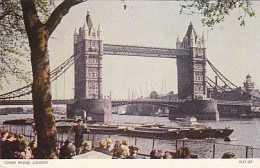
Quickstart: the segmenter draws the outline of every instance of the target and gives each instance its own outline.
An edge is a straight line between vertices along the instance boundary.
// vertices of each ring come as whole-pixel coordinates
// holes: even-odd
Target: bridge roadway
[[[112,106],[119,106],[129,104],[149,104],[167,106],[171,106],[176,107],[177,104],[184,102],[184,100],[174,100],[156,99],[141,99],[129,100],[122,99],[118,100],[112,100]],[[252,106],[256,106],[260,107],[260,102],[250,101],[233,101],[217,100],[218,104],[223,105],[239,105]],[[0,100],[0,106],[3,105],[32,105],[32,100]],[[61,105],[74,104],[76,100],[72,99],[61,99],[57,100],[52,100],[53,104],[57,105]]]
[[[149,57],[168,58],[177,58],[178,55],[187,55],[188,57],[190,50],[188,49],[173,49],[167,48],[151,47],[135,46],[123,45],[105,44],[103,46],[103,54],[110,55],[130,56],[136,56]]]

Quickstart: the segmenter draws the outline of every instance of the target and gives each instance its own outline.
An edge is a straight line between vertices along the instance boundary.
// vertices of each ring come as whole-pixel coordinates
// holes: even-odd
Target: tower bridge
[[[88,12],[84,25],[74,32],[74,54],[60,66],[51,72],[51,80],[57,79],[64,71],[74,64],[74,74],[75,80],[74,99],[68,100],[53,100],[53,104],[63,104],[67,105],[67,116],[72,118],[77,115],[82,115],[82,110],[87,111],[88,115],[92,117],[96,121],[107,121],[111,112],[112,106],[131,104],[152,104],[171,107],[173,109],[171,112],[173,116],[192,115],[202,119],[207,119],[218,120],[219,114],[217,107],[217,103],[224,105],[235,105],[229,102],[219,102],[207,98],[208,94],[207,85],[206,67],[207,61],[204,35],[198,36],[192,24],[189,24],[186,34],[182,40],[177,39],[176,44],[176,49],[170,48],[149,47],[139,46],[120,45],[110,44],[103,44],[102,33],[100,26],[96,29],[93,24],[90,16]],[[177,65],[178,89],[178,101],[162,100],[115,100],[103,99],[102,88],[102,58],[104,54],[107,55],[130,56],[176,59]],[[14,91],[0,95],[0,105],[32,105],[32,100],[4,100],[14,98],[31,93],[31,84]]]
[[[104,54],[110,55],[127,56],[152,57],[161,58],[170,58],[177,59],[178,83],[178,99],[194,99],[200,96],[207,97],[206,78],[206,64],[207,62],[204,35],[198,36],[192,24],[189,25],[186,34],[181,42],[177,37],[176,45],[176,49],[152,47],[134,46],[125,45],[103,44],[102,37],[102,31],[99,24],[97,29],[93,27],[93,23],[88,12],[84,25],[74,32],[74,55],[80,55],[79,61],[75,61],[74,67],[75,69],[75,99],[102,99],[102,58]]]
[[[111,109],[111,102],[108,100],[101,100],[103,96],[102,93],[102,58],[104,54],[110,55],[127,56],[132,56],[162,58],[177,59],[178,83],[178,99],[183,100],[188,99],[192,101],[198,98],[203,98],[204,100],[207,96],[206,77],[206,62],[207,64],[206,52],[204,36],[198,36],[191,22],[182,41],[178,38],[176,42],[176,49],[170,48],[149,47],[139,46],[104,44],[102,40],[102,31],[99,24],[97,30],[94,26],[90,16],[88,12],[84,25],[74,32],[74,55],[80,55],[79,60],[75,62],[74,66],[75,72],[75,90],[74,97],[77,101],[72,105],[68,105],[68,117],[73,117],[76,113],[77,109],[82,109],[86,111],[91,111],[92,115],[97,114],[101,110],[105,115]],[[212,100],[203,101],[189,104],[189,110],[183,106],[178,112],[181,113],[187,113],[187,111],[194,113],[199,110],[200,115],[206,113],[208,119],[218,119],[218,112],[216,108],[216,103]],[[129,101],[120,102],[122,103],[134,103]],[[206,107],[208,103],[210,107]],[[199,106],[203,107],[201,110]]]

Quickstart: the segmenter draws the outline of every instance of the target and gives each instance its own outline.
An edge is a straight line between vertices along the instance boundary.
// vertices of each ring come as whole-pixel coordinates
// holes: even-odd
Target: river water
[[[251,146],[255,148],[260,148],[260,119],[254,119],[222,119],[218,122],[212,121],[197,121],[208,127],[217,128],[222,128],[229,127],[234,128],[234,132],[229,136],[235,137],[238,139],[236,141],[226,142],[222,139],[217,139],[216,142],[221,143],[237,145],[242,145]],[[126,137],[112,135],[111,138],[113,141],[117,140],[121,140],[125,138],[129,139],[131,144],[135,144],[140,148],[140,152],[143,153],[149,154],[149,151],[154,147],[158,148],[164,150],[162,151],[169,150],[174,151],[175,147],[175,143],[173,141],[165,140],[155,140],[149,139]],[[139,123],[146,123],[157,124],[155,123],[163,124],[169,126],[178,126],[177,122],[171,121],[167,117],[144,116],[122,115],[112,114],[112,123]],[[205,158],[210,158],[212,153],[212,146],[208,146],[203,143],[199,142],[189,147],[196,147],[195,153],[201,153],[200,157]],[[34,116],[31,114],[11,114],[7,115],[0,115],[0,125],[4,121],[9,119],[30,118]],[[9,130],[11,129],[12,132],[24,133],[28,135],[32,132],[31,126],[21,127],[23,126],[9,126]],[[107,138],[109,135],[95,135],[95,137],[86,135],[84,137],[85,140],[90,140],[94,141],[94,146],[98,145],[98,141],[102,138]],[[58,135],[58,140],[69,138],[73,139],[74,135],[70,133],[64,133]],[[240,153],[242,158],[245,154],[241,154],[241,149],[244,153],[244,148],[237,150],[238,156]],[[233,147],[229,150],[235,150]]]
[[[252,146],[255,147],[260,148],[260,118],[256,118],[254,119],[225,119],[221,119],[219,122],[202,120],[197,122],[199,122],[208,127],[217,128],[221,128],[230,127],[234,129],[234,132],[229,136],[233,137],[237,137],[237,141],[234,141],[228,142],[229,144],[242,145]],[[131,122],[138,123],[150,123],[154,124],[158,123],[163,124],[169,126],[178,126],[177,122],[171,121],[166,117],[144,116],[122,115],[113,115],[112,118],[113,122],[122,123],[126,122],[131,123]],[[223,140],[219,140],[220,142],[224,142]]]

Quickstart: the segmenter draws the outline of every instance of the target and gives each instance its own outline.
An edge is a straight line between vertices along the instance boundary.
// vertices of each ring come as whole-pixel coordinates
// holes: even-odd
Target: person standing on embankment
[[[78,155],[81,147],[84,140],[83,138],[83,134],[85,130],[85,128],[83,124],[83,121],[80,119],[77,120],[77,125],[72,128],[72,130],[75,134],[75,145],[76,155]]]

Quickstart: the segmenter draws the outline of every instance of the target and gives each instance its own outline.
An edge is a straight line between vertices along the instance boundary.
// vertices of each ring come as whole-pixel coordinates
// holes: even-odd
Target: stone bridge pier
[[[177,118],[191,117],[195,117],[199,120],[212,120],[219,121],[219,112],[217,106],[217,101],[215,100],[189,100],[191,101],[186,101],[178,104],[179,108],[171,108],[170,111],[170,115],[169,119],[173,120]]]
[[[111,118],[112,112],[111,114],[112,109],[111,100],[107,99],[79,99],[81,100],[77,100],[74,104],[68,104],[67,107],[67,117],[69,118],[73,118],[76,116],[80,116],[81,118],[91,122],[104,122],[108,123],[111,122]]]

